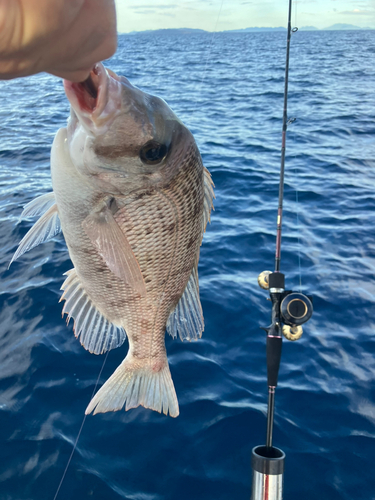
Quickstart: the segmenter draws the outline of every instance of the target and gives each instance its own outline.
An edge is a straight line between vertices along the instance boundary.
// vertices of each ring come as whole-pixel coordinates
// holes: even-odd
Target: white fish
[[[197,267],[201,242],[213,205],[213,185],[210,175],[203,165],[193,136],[162,99],[149,95],[132,86],[129,81],[98,64],[91,73],[91,80],[82,84],[64,81],[65,90],[72,107],[68,127],[59,130],[52,145],[51,164],[53,192],[40,197],[27,205],[22,216],[42,216],[21,242],[12,261],[36,245],[53,237],[62,229],[74,268],[66,273],[67,278],[62,286],[64,303],[63,313],[74,319],[74,331],[83,346],[91,352],[98,354],[120,346],[128,335],[129,350],[125,359],[94,397],[88,406],[86,414],[134,408],[140,405],[176,417],[179,413],[178,403],[168,364],[164,338],[166,329],[172,336],[190,340],[201,337],[204,325],[199,295]]]

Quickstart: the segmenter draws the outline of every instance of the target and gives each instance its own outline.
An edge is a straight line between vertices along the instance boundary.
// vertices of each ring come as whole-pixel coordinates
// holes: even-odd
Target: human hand
[[[94,64],[110,57],[115,51],[117,47],[116,17],[114,0],[0,0],[0,79],[8,79],[35,74],[43,71],[73,81],[82,81],[86,79]]]

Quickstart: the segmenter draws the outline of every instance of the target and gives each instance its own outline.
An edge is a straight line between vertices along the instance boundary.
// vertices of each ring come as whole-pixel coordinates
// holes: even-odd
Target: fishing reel
[[[293,341],[297,340],[302,336],[303,330],[302,325],[310,319],[313,313],[312,298],[313,297],[289,290],[284,290],[284,275],[279,272],[264,271],[258,277],[258,283],[261,288],[269,290],[270,294],[270,299],[273,304],[273,324],[269,327],[265,329],[269,335],[270,329],[279,329],[282,323],[281,331],[287,339]]]

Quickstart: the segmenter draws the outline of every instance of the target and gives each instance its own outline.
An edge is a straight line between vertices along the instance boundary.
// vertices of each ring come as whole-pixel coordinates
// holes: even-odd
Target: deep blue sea
[[[74,454],[57,498],[108,500],[249,500],[251,489],[250,449],[265,442],[267,393],[264,331],[259,328],[270,324],[270,306],[266,292],[258,287],[257,275],[265,269],[273,270],[281,140],[286,36],[285,32],[241,34],[215,33],[171,36],[120,36],[118,52],[106,65],[145,91],[163,97],[194,134],[216,186],[215,209],[202,246],[199,266],[201,295],[206,327],[202,339],[191,343],[166,338],[170,366],[180,404],[180,417],[174,419],[143,408],[87,417]],[[375,31],[297,32],[291,40],[289,115],[298,119],[288,128],[281,269],[285,273],[287,287],[313,294],[315,312],[299,342],[284,341],[276,403],[274,445],[286,452],[284,500],[375,500]],[[61,317],[60,290],[64,273],[72,267],[62,235],[28,252],[7,270],[12,254],[33,220],[18,222],[23,205],[51,189],[49,155],[55,132],[66,124],[69,108],[60,79],[43,74],[0,84],[0,500],[53,500],[67,464],[104,359],[85,351]],[[110,352],[99,380],[101,386],[126,355],[127,345]]]

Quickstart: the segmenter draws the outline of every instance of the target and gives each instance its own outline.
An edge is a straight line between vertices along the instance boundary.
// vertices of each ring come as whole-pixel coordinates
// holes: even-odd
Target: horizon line
[[[287,28],[280,26],[273,27],[259,26],[261,27],[255,26],[253,27],[241,28],[226,30],[218,30],[214,31],[206,30],[199,28],[190,28],[186,27],[178,28],[160,28],[144,30],[136,31],[138,30],[133,30],[128,32],[120,31],[117,33],[122,35],[161,31],[174,31],[172,30],[181,31],[185,30],[188,31],[197,31],[209,33],[237,32],[249,30],[280,30],[287,31]],[[314,26],[303,26],[298,30],[309,31],[358,31],[375,30],[375,27],[370,26],[364,27],[360,27],[355,25],[347,24],[342,26],[347,26],[349,27],[335,28],[333,26],[338,26],[342,23],[336,23],[336,24],[323,28],[318,28]]]

